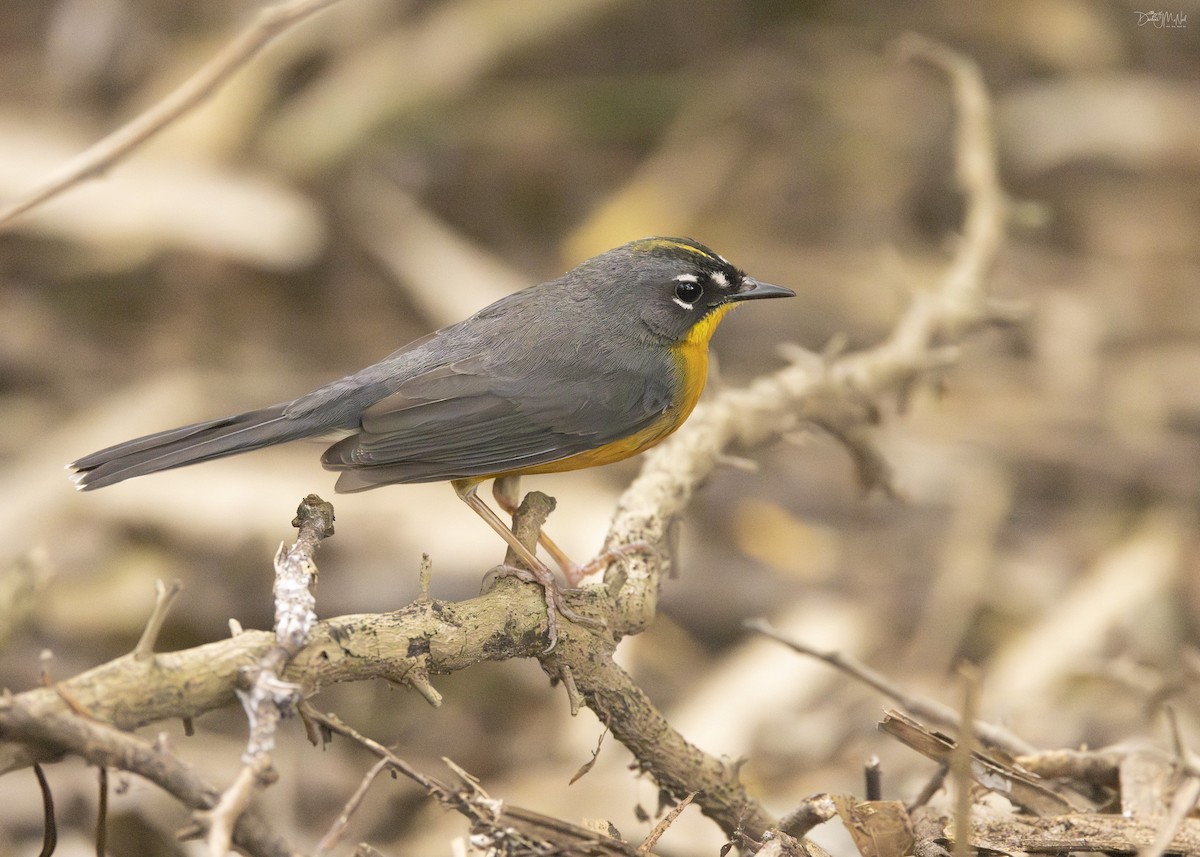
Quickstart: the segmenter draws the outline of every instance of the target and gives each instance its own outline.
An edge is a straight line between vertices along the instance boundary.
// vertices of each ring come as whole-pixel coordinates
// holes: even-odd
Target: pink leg
[[[522,544],[500,518],[477,494],[477,485],[465,480],[459,480],[452,483],[458,496],[482,518],[513,550],[529,570],[505,566],[501,573],[516,576],[522,579],[538,583],[545,590],[548,613],[548,634],[550,641],[549,652],[557,643],[557,613],[572,622],[595,626],[599,624],[594,620],[579,615],[567,605],[552,571]]]
[[[539,535],[539,543],[553,558],[571,587],[576,587],[586,577],[605,568],[614,560],[626,560],[635,553],[655,553],[655,548],[647,542],[640,541],[607,550],[583,565],[575,563],[553,541],[543,530]],[[505,513],[511,515],[515,513],[519,502],[519,476],[507,476],[495,479],[493,483],[493,495],[497,503]]]

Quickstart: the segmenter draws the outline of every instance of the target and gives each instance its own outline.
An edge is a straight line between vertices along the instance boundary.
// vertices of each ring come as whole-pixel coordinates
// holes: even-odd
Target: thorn
[[[408,673],[405,677],[405,682],[435,708],[439,707],[442,703],[442,696],[431,684],[426,675],[413,670]]]
[[[142,661],[153,657],[155,644],[171,608],[183,588],[181,581],[176,579],[167,584],[160,579],[155,581],[156,601],[141,636],[132,653],[135,661]]]
[[[46,687],[52,687],[53,681],[51,677],[52,667],[54,660],[54,654],[52,650],[48,648],[43,648],[39,654],[40,674],[41,683]]]
[[[420,564],[419,573],[419,594],[416,601],[423,602],[428,602],[430,599],[429,594],[431,585],[432,571],[432,561],[428,553],[423,553]]]

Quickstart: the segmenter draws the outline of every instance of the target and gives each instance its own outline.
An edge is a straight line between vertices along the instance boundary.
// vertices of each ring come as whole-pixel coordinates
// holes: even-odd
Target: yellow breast
[[[727,303],[719,306],[694,325],[689,331],[687,337],[675,350],[684,382],[678,406],[681,412],[675,427],[682,423],[691,412],[700,398],[706,383],[708,371],[708,351],[711,338],[721,320],[737,304]]]
[[[612,463],[635,455],[657,444],[677,429],[691,413],[702,394],[707,378],[709,341],[719,322],[735,304],[723,304],[692,326],[684,340],[672,349],[682,381],[681,389],[677,398],[658,420],[640,431],[597,448],[544,464],[512,471],[503,475],[527,475],[568,471]]]

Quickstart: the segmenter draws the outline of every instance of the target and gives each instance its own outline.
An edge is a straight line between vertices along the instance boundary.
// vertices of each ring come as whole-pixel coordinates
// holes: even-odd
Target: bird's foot
[[[558,639],[558,614],[570,622],[594,628],[604,628],[604,621],[581,615],[571,608],[564,597],[564,591],[551,571],[546,566],[539,563],[540,568],[533,571],[520,566],[504,564],[493,570],[492,576],[513,577],[521,581],[535,583],[541,586],[545,593],[548,626],[547,633],[549,644],[544,651],[549,654],[556,647]]]
[[[582,565],[568,561],[562,567],[563,575],[571,587],[577,587],[582,580],[595,573],[605,569],[614,562],[627,562],[635,555],[655,556],[658,552],[657,548],[648,541],[641,540],[606,549],[595,557]]]

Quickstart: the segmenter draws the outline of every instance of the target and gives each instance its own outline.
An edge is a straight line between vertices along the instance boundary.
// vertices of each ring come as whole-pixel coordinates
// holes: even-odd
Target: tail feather
[[[286,404],[276,406],[160,432],[112,446],[75,461],[67,467],[75,471],[73,478],[79,491],[97,489],[137,476],[236,454],[311,435],[320,430],[305,420],[285,417]]]

